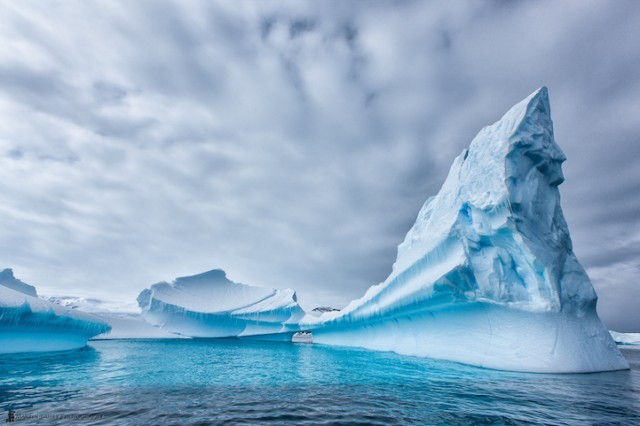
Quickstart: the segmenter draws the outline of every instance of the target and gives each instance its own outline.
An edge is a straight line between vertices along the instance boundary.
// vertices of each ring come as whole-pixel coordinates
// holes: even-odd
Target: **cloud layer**
[[[341,306],[387,276],[401,240],[425,199],[438,190],[454,157],[469,143],[477,131],[541,85],[549,86],[557,140],[568,157],[561,194],[576,253],[592,277],[600,298],[600,314],[610,327],[623,331],[640,330],[640,213],[640,121],[640,3],[634,1],[602,2],[266,2],[72,2],[0,2],[0,260],[25,280],[50,293],[76,293],[129,300],[150,283],[221,267],[236,281],[298,290],[303,304]]]

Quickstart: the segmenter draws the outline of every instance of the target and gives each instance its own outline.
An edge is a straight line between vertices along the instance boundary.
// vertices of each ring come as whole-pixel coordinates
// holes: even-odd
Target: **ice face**
[[[588,277],[574,255],[568,229],[562,212],[558,187],[564,180],[561,168],[565,156],[555,142],[547,90],[542,88],[516,105],[497,122],[481,130],[468,149],[456,158],[439,193],[424,204],[415,223],[398,248],[398,255],[390,276],[381,284],[371,287],[362,298],[354,301],[341,311],[302,319],[301,328],[313,330],[314,342],[356,346],[445,359],[498,369],[539,372],[585,372],[629,368],[595,312],[596,295]]]
[[[88,339],[92,337],[110,330],[110,326],[97,318],[85,313],[67,308],[36,297],[34,287],[14,279],[14,280],[4,280],[0,288],[0,353],[33,352],[42,352],[75,349],[85,346]],[[16,290],[15,280],[21,285]],[[4,284],[9,281],[10,287]]]
[[[289,340],[288,335],[297,330],[296,325],[299,319],[304,316],[304,312],[298,304],[295,292],[289,289],[279,290],[257,287],[241,284],[228,280],[224,271],[217,269],[198,275],[178,278],[170,284],[166,282],[155,284],[140,293],[138,300],[144,318],[149,322],[171,332],[192,337],[240,337],[274,335],[274,339]]]

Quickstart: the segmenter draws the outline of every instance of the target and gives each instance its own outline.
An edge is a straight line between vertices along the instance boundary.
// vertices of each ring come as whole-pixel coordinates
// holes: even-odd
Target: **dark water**
[[[463,424],[510,425],[640,425],[640,350],[624,350],[632,371],[577,375],[548,375],[513,373],[485,370],[452,363],[354,349],[233,340],[190,341],[140,341],[95,341],[82,351],[45,355],[0,355],[0,422],[6,418],[8,410],[15,410],[16,424],[115,424],[173,424],[177,425],[216,424],[426,424],[451,425]]]

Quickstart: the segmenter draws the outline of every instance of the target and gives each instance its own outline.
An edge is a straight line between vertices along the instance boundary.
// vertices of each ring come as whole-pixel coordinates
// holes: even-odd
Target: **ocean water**
[[[41,355],[0,355],[0,421],[4,421],[9,410],[13,410],[17,424],[75,425],[80,424],[149,425],[262,424],[346,424],[379,425],[408,424],[460,425],[640,425],[640,350],[623,351],[633,368],[629,371],[575,375],[524,374],[486,370],[453,363],[363,350],[314,345],[236,340],[124,340],[120,341],[94,341],[80,351]]]

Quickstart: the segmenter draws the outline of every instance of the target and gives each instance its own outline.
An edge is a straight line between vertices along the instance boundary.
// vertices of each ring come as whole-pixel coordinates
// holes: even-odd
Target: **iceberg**
[[[15,277],[12,269],[8,268],[0,271],[0,286],[2,286],[33,297],[37,297],[37,293],[35,287],[25,283]]]
[[[562,212],[558,187],[564,180],[561,165],[566,157],[554,140],[547,89],[543,87],[513,107],[497,122],[482,129],[470,144],[455,160],[439,193],[426,201],[412,227],[401,244],[391,274],[384,282],[369,289],[364,296],[337,312],[327,312],[318,317],[309,314],[299,323],[301,330],[312,330],[314,343],[360,347],[447,360],[488,368],[516,371],[552,373],[577,373],[627,369],[628,365],[596,313],[596,294],[587,275],[572,250],[571,238]]]
[[[36,288],[15,278],[11,269],[5,269],[0,274],[0,354],[24,352],[44,352],[77,349],[85,346],[88,339],[92,337],[109,331],[110,326],[91,315],[55,304],[37,297]]]
[[[137,299],[144,319],[148,322],[170,332],[185,336],[201,338],[249,337],[270,340],[290,340],[294,332],[298,331],[297,324],[305,314],[297,301],[296,293],[289,289],[281,290],[257,287],[236,283],[228,279],[224,270],[216,269],[197,275],[178,278],[171,283],[163,282],[155,284],[141,292]]]
[[[635,346],[640,347],[640,333],[623,333],[610,330],[609,332],[614,340],[618,345],[627,346]]]

